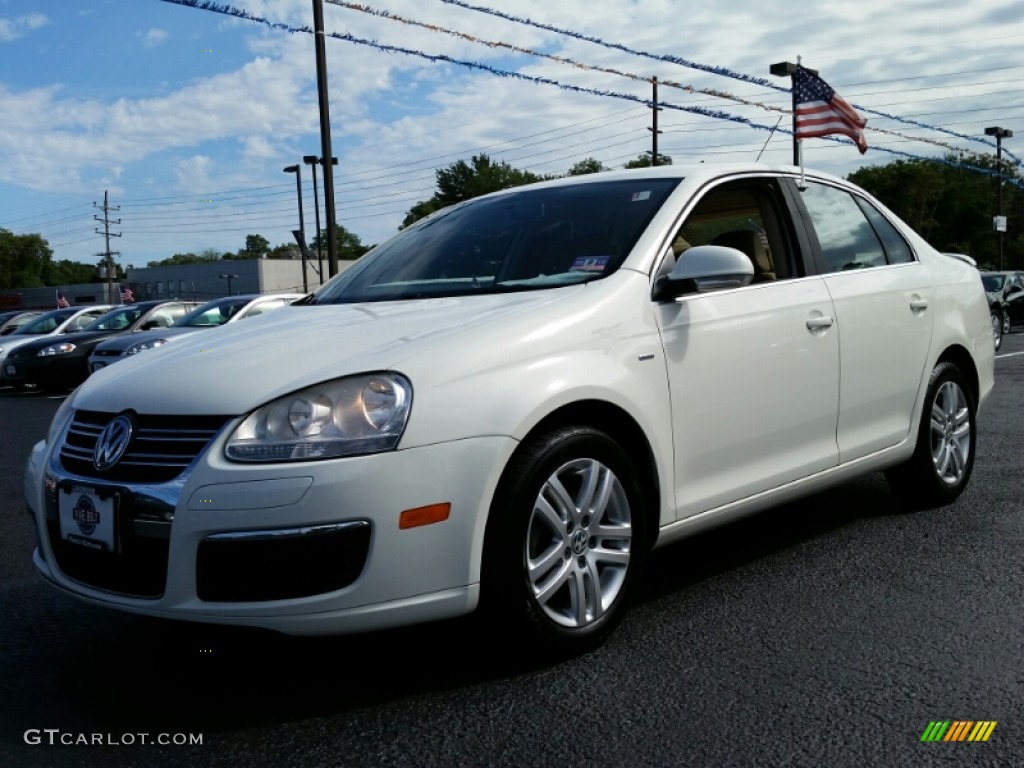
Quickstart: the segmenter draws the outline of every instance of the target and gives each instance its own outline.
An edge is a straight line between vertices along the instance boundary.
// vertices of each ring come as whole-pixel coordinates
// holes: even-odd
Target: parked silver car
[[[89,374],[113,363],[144,351],[156,348],[189,334],[262,314],[286,305],[302,297],[302,293],[276,293],[272,294],[251,294],[235,295],[214,300],[195,308],[168,327],[114,338],[103,342],[95,348],[89,358]]]

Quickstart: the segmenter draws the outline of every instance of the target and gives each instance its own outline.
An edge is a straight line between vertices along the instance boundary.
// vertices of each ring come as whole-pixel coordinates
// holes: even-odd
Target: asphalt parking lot
[[[36,577],[30,558],[35,534],[21,502],[22,465],[31,445],[41,437],[61,398],[0,389],[0,522],[0,766],[258,765],[293,766],[815,766],[1020,765],[1024,759],[1024,460],[1024,332],[1008,335],[996,364],[996,390],[980,417],[977,463],[971,486],[956,505],[922,514],[903,511],[878,475],[659,550],[649,563],[640,602],[604,648],[558,665],[542,663],[485,635],[469,620],[357,637],[304,639],[149,620],[91,607],[55,591]],[[985,743],[921,742],[930,721],[996,721]],[[143,744],[164,735],[201,735],[202,744]]]

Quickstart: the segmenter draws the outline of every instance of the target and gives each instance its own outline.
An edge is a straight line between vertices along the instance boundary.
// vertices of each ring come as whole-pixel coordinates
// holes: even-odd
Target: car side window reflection
[[[881,214],[864,200],[857,199],[845,190],[822,184],[809,183],[802,192],[802,198],[812,221],[821,249],[827,272],[847,271],[913,261],[911,248]]]

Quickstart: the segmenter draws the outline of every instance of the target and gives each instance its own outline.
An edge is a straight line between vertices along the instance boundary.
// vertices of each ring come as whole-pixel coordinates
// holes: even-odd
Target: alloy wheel
[[[561,465],[544,483],[534,503],[528,526],[525,547],[527,578],[537,604],[546,616],[559,625],[570,628],[583,628],[597,622],[612,605],[624,587],[630,565],[633,531],[632,516],[628,497],[617,476],[608,466],[594,459],[577,459]]]
[[[956,382],[950,380],[943,383],[936,391],[931,410],[931,426],[932,458],[938,478],[947,485],[954,486],[961,480],[968,465],[972,431],[968,401],[963,391]]]

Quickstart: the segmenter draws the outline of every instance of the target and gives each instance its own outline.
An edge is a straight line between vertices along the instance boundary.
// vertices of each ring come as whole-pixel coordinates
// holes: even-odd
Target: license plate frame
[[[92,486],[77,483],[61,490],[58,496],[58,505],[60,536],[62,541],[80,548],[102,553],[112,554],[117,552],[117,494],[111,491],[103,492]]]

